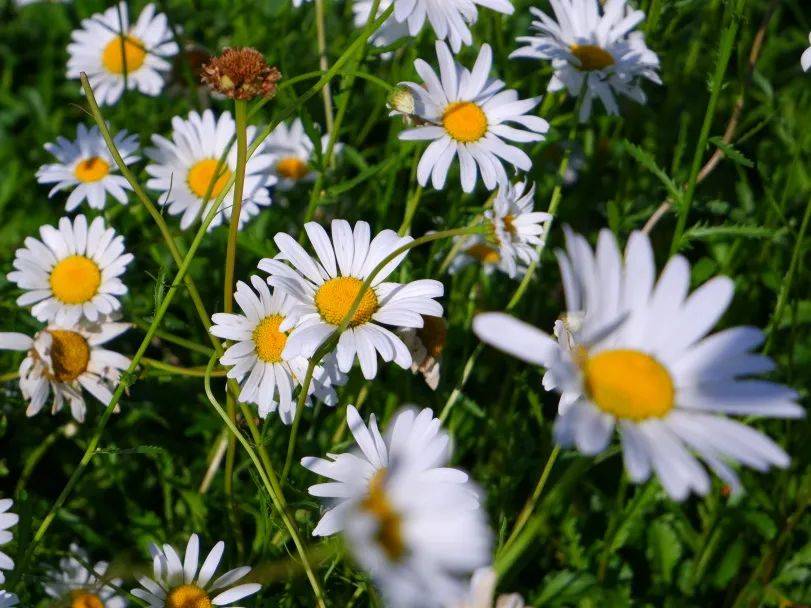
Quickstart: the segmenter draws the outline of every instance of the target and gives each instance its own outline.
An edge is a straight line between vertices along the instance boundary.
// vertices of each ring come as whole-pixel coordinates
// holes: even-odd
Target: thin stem
[[[670,253],[671,257],[678,251],[690,211],[704,154],[707,144],[719,96],[722,88],[723,80],[732,52],[739,23],[737,15],[732,17],[730,25],[723,31],[719,47],[718,58],[710,86],[711,90],[710,97],[695,150],[691,167],[684,195],[682,198],[676,227],[671,244]],[[731,1],[727,6],[727,12],[730,13],[734,10]]]
[[[370,289],[375,276],[388,264],[400,255],[418,246],[445,238],[482,233],[484,228],[476,227],[472,228],[467,227],[437,232],[425,235],[406,244],[396,249],[383,259],[367,276],[341,322],[311,358],[298,396],[295,416],[289,440],[287,454],[281,480],[283,486],[291,466],[297,439],[299,423],[312,379],[315,367],[326,354],[332,350],[333,344],[348,327],[358,308],[366,291]]]
[[[235,100],[235,114],[237,151],[236,170],[228,239],[226,251],[224,287],[224,312],[229,313],[233,310],[234,275],[237,243],[239,231],[239,222],[243,196],[247,157],[247,105],[245,100]]]
[[[413,219],[423,192],[423,187],[418,185],[415,191],[409,199],[407,203],[403,221],[399,229],[398,234],[403,237],[409,233]]]
[[[784,278],[781,282],[781,285],[774,312],[768,326],[767,331],[768,336],[764,348],[764,354],[769,352],[772,346],[777,329],[782,319],[796,272],[800,261],[803,241],[811,218],[811,198],[806,207],[794,247],[789,267]]]
[[[169,364],[161,361],[146,357],[142,357],[142,363],[146,366],[173,375],[193,377],[204,377],[206,372],[205,368],[201,367],[190,368],[186,368]],[[225,370],[216,370],[212,375],[216,377],[223,377],[227,374]]]
[[[20,374],[19,371],[11,371],[1,374],[0,375],[0,383],[8,382],[19,378]]]
[[[326,36],[324,0],[315,0],[315,5],[317,36],[317,41],[319,57],[319,66],[322,72],[326,72],[329,66],[326,49]],[[333,134],[334,126],[331,91],[329,83],[327,83],[322,90],[327,132]]]
[[[287,510],[277,494],[271,481],[259,458],[248,441],[242,434],[216,399],[211,388],[210,375],[206,375],[204,382],[206,394],[212,406],[220,416],[227,427],[233,435],[240,443],[252,462],[274,506],[279,513],[282,520],[295,545],[300,557],[308,579],[315,595],[316,605],[320,608],[327,608],[322,589],[310,563],[304,544]],[[216,358],[212,355],[208,365],[209,370],[213,368]]]
[[[535,509],[548,479],[561,450],[560,446],[556,444],[548,457],[537,484],[533,492],[522,509],[518,517],[511,533],[500,552],[506,551],[524,527]]]

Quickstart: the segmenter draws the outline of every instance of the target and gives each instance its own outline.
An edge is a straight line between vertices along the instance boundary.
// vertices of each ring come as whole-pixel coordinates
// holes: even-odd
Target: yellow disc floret
[[[96,262],[82,255],[73,255],[63,259],[57,263],[51,272],[49,279],[51,289],[55,297],[64,304],[81,304],[91,300],[96,294],[101,283],[101,272]]]
[[[472,102],[455,102],[448,105],[443,113],[442,124],[448,134],[455,140],[462,143],[470,143],[478,141],[486,134],[488,127],[487,117],[482,108]]]
[[[385,492],[386,469],[381,469],[371,478],[368,495],[361,504],[361,508],[373,516],[378,524],[375,538],[390,561],[397,561],[405,554],[406,549],[401,530],[401,518],[389,500]]]
[[[594,45],[583,45],[573,44],[570,48],[571,53],[580,61],[579,71],[589,71],[602,70],[615,64],[615,60],[611,54],[600,46]]]
[[[120,35],[113,38],[105,47],[102,54],[102,64],[108,71],[114,74],[124,74],[126,65],[126,73],[131,73],[139,69],[144,64],[146,57],[146,51],[143,43],[138,39],[132,36],[123,37],[123,46],[122,43],[122,36]]]
[[[672,380],[666,368],[653,357],[640,351],[619,349],[601,352],[594,356],[585,358],[582,364],[585,374],[586,389],[591,400],[602,410],[617,417],[637,421],[665,416],[672,408],[674,403],[674,388]]]
[[[287,334],[279,330],[279,326],[283,322],[284,317],[280,315],[270,315],[261,320],[253,331],[252,337],[257,355],[259,359],[267,363],[276,363],[282,360],[282,352],[286,344],[287,338]]]
[[[212,608],[212,602],[204,590],[192,584],[184,584],[173,589],[167,594],[165,608]]]
[[[81,589],[71,591],[70,596],[70,608],[104,608],[104,605],[99,596],[87,590]]]
[[[56,381],[66,383],[74,381],[87,370],[90,357],[90,348],[86,339],[79,333],[70,330],[46,329],[52,339],[50,354],[53,377]]]
[[[219,177],[214,181],[215,176],[218,174],[218,159],[205,159],[197,162],[189,169],[187,176],[187,183],[191,191],[200,198],[204,198],[211,187],[210,197],[213,198],[219,196],[232,175],[230,169],[226,166],[221,167]]]
[[[299,158],[294,156],[288,156],[279,160],[276,165],[276,171],[285,178],[297,181],[307,176],[310,171],[308,164]]]
[[[465,254],[473,258],[483,264],[498,264],[500,261],[500,252],[495,248],[483,243],[477,243],[465,249]]]
[[[349,311],[363,284],[362,280],[352,277],[338,277],[328,281],[319,287],[315,295],[315,305],[324,321],[333,325],[339,325]],[[379,309],[379,303],[376,294],[372,288],[368,288],[361,298],[360,303],[348,326],[353,327],[369,322],[373,314]]]
[[[81,182],[86,183],[90,183],[98,181],[102,179],[108,175],[110,167],[108,162],[98,156],[94,156],[83,160],[78,163],[74,170],[75,177]]]

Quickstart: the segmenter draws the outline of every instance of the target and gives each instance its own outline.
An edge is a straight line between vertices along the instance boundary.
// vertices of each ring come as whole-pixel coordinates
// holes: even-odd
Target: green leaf
[[[728,585],[737,574],[741,567],[745,554],[745,544],[742,538],[739,537],[728,547],[724,551],[713,577],[713,582],[719,589],[727,587]]]
[[[659,518],[648,529],[648,556],[652,563],[654,569],[666,583],[671,583],[673,571],[682,554],[682,545],[678,536],[669,523]]]
[[[681,200],[681,191],[667,174],[656,162],[652,155],[638,146],[624,139],[623,144],[630,155],[645,168],[660,180],[667,190],[669,195],[678,206]]]
[[[731,144],[724,142],[721,137],[716,136],[709,139],[710,142],[721,150],[727,158],[738,164],[749,168],[754,167],[754,162],[749,159],[733,146]]]

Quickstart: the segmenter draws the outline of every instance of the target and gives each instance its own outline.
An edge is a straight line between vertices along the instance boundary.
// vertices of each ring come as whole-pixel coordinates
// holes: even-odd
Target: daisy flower
[[[393,15],[396,21],[406,25],[411,36],[416,36],[422,28],[427,18],[438,40],[448,40],[454,52],[458,52],[463,44],[468,45],[472,44],[472,35],[468,26],[475,23],[478,16],[477,5],[486,7],[503,14],[512,15],[514,8],[510,0],[394,0],[395,9]]]
[[[25,247],[17,250],[13,264],[15,269],[6,276],[26,292],[17,299],[18,306],[32,306],[31,313],[42,322],[52,321],[62,325],[73,325],[83,318],[91,322],[97,322],[119,311],[121,307],[118,297],[127,293],[127,289],[118,277],[123,274],[134,255],[124,252],[124,239],[112,228],[107,228],[101,216],[96,218],[88,225],[85,215],[79,215],[72,221],[67,216],[60,219],[57,227],[47,225],[40,228],[41,241],[33,237],[25,238]]]
[[[271,156],[270,164],[272,173],[278,181],[276,187],[280,190],[286,191],[292,189],[296,184],[310,182],[315,179],[316,174],[311,165],[314,154],[314,145],[304,130],[302,121],[296,117],[288,127],[285,123],[279,123],[265,141],[265,152]],[[321,139],[322,152],[326,152],[329,136],[325,134]],[[341,151],[342,144],[336,143],[334,147],[335,154]]]
[[[81,28],[71,33],[72,43],[68,45],[69,60],[67,78],[79,78],[82,71],[86,73],[99,105],[115,104],[123,94],[125,83],[128,89],[135,89],[149,96],[158,96],[164,85],[164,78],[171,69],[170,59],[180,51],[173,39],[166,15],[156,12],[154,4],[145,5],[134,25],[130,25],[127,5],[124,1],[82,21]]]
[[[811,47],[810,47],[804,51],[801,57],[801,66],[804,72],[808,72],[811,68]],[[809,33],[809,44],[811,44],[811,33]]]
[[[42,184],[56,184],[49,193],[49,197],[63,190],[72,190],[66,202],[66,211],[71,212],[86,199],[91,209],[104,209],[108,193],[122,204],[128,204],[126,190],[131,190],[131,186],[123,176],[115,174],[118,169],[97,126],[93,126],[89,129],[83,124],[78,124],[77,129],[77,137],[75,142],[60,136],[55,143],[46,143],[44,147],[57,159],[57,163],[43,165],[36,173],[38,182]],[[125,131],[119,131],[113,139],[125,163],[129,165],[137,161],[138,139],[137,135],[130,135]]]
[[[269,412],[278,410],[283,423],[290,424],[293,420],[296,408],[293,393],[305,377],[309,362],[306,358],[298,356],[287,358],[283,354],[289,333],[279,329],[295,304],[294,300],[278,288],[271,294],[266,282],[256,276],[250,278],[253,289],[242,281],[238,282],[234,298],[244,314],[217,313],[212,316],[213,324],[210,331],[214,335],[234,342],[219,360],[221,364],[229,368],[228,377],[235,379],[243,386],[238,401],[257,404],[260,417],[265,418]],[[345,376],[338,371],[332,356],[315,369],[308,396],[312,394],[332,407],[338,403],[333,384],[343,384]]]
[[[456,270],[470,261],[477,261],[489,268],[497,268],[512,278],[523,275],[530,264],[538,259],[537,248],[544,241],[544,223],[552,219],[551,214],[534,211],[535,184],[529,185],[526,181],[514,184],[508,184],[500,188],[491,209],[486,211],[484,215],[489,234],[466,237],[459,256],[451,268]]]
[[[647,100],[640,83],[644,78],[660,85],[658,56],[646,46],[643,33],[631,30],[644,20],[645,14],[626,5],[626,0],[609,0],[601,4],[598,0],[550,0],[555,19],[535,7],[529,8],[535,18],[531,27],[538,35],[519,37],[518,42],[526,44],[511,54],[511,58],[526,58],[550,60],[555,72],[546,89],[551,92],[566,88],[570,95],[577,96],[583,91],[584,97],[580,112],[581,122],[590,116],[594,99],[599,98],[608,113],[612,115],[620,114],[615,95],[622,95],[642,104]]]
[[[0,608],[13,608],[19,605],[19,601],[18,597],[14,594],[4,590],[0,590]]]
[[[490,567],[484,567],[476,570],[471,578],[469,591],[463,601],[453,606],[453,608],[528,608],[519,594],[500,595],[494,604],[495,590],[498,578],[496,572]]]
[[[105,578],[109,563],[103,561],[96,563],[90,571],[85,564],[90,564],[90,558],[86,552],[75,544],[70,544],[70,551],[71,555],[60,560],[58,569],[50,571],[47,575],[47,581],[44,586],[47,595],[66,605],[77,608],[124,608],[128,605],[125,597],[121,596],[108,582],[119,588],[123,580],[117,578],[113,579]]]
[[[339,326],[342,320],[348,313],[364,282],[379,263],[400,247],[412,241],[411,237],[399,237],[393,230],[384,230],[370,241],[370,225],[362,221],[355,223],[354,231],[346,220],[332,220],[332,239],[319,224],[312,222],[305,224],[305,229],[318,258],[312,258],[289,234],[277,233],[274,240],[280,252],[275,259],[262,259],[258,268],[269,273],[268,284],[288,293],[297,302],[280,328],[283,332],[295,327],[288,337],[284,357],[301,356],[309,358]],[[403,252],[386,265],[374,277],[345,331],[339,337],[336,353],[339,370],[347,374],[357,357],[365,379],[373,379],[377,372],[377,352],[385,362],[393,361],[406,370],[412,363],[411,355],[401,339],[380,324],[402,327],[423,327],[422,315],[441,316],[444,309],[433,299],[443,295],[444,287],[439,281],[424,279],[404,284],[383,281],[399,266],[407,252]]]
[[[736,492],[740,489],[739,479],[728,463],[736,461],[764,472],[771,466],[786,467],[790,458],[772,439],[727,415],[793,418],[804,416],[795,391],[782,385],[753,377],[774,370],[772,359],[752,352],[764,339],[761,330],[751,327],[735,327],[707,335],[732,301],[734,286],[729,277],[715,277],[689,295],[690,265],[681,255],[671,258],[657,282],[652,246],[647,236],[637,231],[630,237],[623,260],[612,232],[603,229],[594,253],[584,238],[566,229],[566,252],[557,252],[566,296],[568,326],[558,321],[557,341],[538,329],[500,313],[481,314],[474,321],[474,330],[482,340],[529,362],[547,367],[544,387],[562,393],[559,415],[555,425],[555,438],[562,446],[574,446],[590,456],[605,450],[615,428],[619,431],[627,473],[634,482],[644,482],[653,470],[672,499],[682,500],[692,491],[703,495],[710,489],[710,479],[699,458]]]
[[[13,500],[7,498],[0,500],[0,547],[9,543],[13,540],[13,533],[8,530],[17,524],[19,519],[17,514],[8,511],[13,505]],[[5,578],[3,570],[10,570],[14,568],[14,561],[5,553],[0,550],[0,584],[5,583]]]
[[[97,325],[77,325],[73,326],[51,325],[35,334],[33,338],[24,334],[0,332],[0,349],[28,352],[20,367],[20,389],[25,400],[29,402],[26,412],[28,416],[37,415],[53,391],[52,413],[59,412],[67,399],[73,418],[78,422],[83,422],[86,409],[82,388],[105,405],[111,400],[113,388],[117,385],[121,370],[127,369],[131,361],[126,357],[101,346],[120,335],[129,328],[129,324],[105,322]]]
[[[261,585],[254,583],[234,584],[246,576],[251,570],[249,566],[239,567],[228,571],[212,581],[222,557],[225,547],[223,540],[216,543],[198,569],[200,551],[198,534],[192,534],[188,542],[183,559],[169,544],[164,544],[162,548],[152,544],[149,549],[153,559],[154,580],[144,576],[137,580],[142,587],[131,590],[132,595],[146,602],[149,608],[181,608],[217,606],[221,607],[230,606],[243,598],[260,591]]]
[[[145,168],[150,177],[147,187],[162,193],[161,204],[167,206],[170,214],[181,215],[180,227],[185,230],[204,215],[203,202],[210,190],[209,205],[220,195],[237,168],[237,147],[232,145],[223,167],[218,171],[219,161],[236,131],[236,124],[230,113],[225,111],[217,120],[211,110],[205,110],[202,115],[194,111],[190,112],[187,120],[177,116],[172,119],[172,141],[158,135],[151,136],[155,147],[144,150],[152,163]],[[256,153],[247,161],[240,221],[240,228],[263,207],[272,204],[268,189],[276,180],[269,172],[271,157],[264,153]],[[230,220],[233,192],[233,187],[225,196],[220,210],[209,227],[212,228]],[[256,137],[256,127],[250,125],[247,130],[248,145]]]
[[[483,45],[471,71],[455,62],[446,44],[437,41],[436,49],[440,72],[439,77],[425,61],[417,59],[414,65],[425,84],[406,82],[400,84],[410,90],[414,96],[414,116],[423,124],[400,133],[400,140],[432,140],[419,161],[417,174],[419,183],[425,187],[430,176],[434,189],[443,189],[451,161],[458,155],[463,191],[472,192],[477,180],[477,168],[487,189],[492,190],[499,184],[507,184],[509,180],[503,165],[503,160],[523,171],[531,170],[531,159],[520,149],[503,141],[530,142],[542,141],[549,127],[548,123],[540,117],[528,114],[540,101],[539,97],[520,100],[516,91],[504,88],[505,82],[489,78],[493,54],[489,45]],[[505,123],[515,123],[516,128]]]
[[[357,561],[370,572],[387,599],[386,606],[424,608],[445,605],[462,597],[465,585],[464,576],[488,562],[491,535],[478,499],[478,492],[464,472],[446,466],[450,456],[450,440],[431,410],[404,410],[392,420],[385,437],[381,435],[373,414],[367,428],[353,406],[347,406],[347,423],[361,451],[329,455],[329,460],[311,457],[302,460],[303,466],[334,481],[309,487],[310,495],[328,499],[329,508],[312,534],[329,535],[343,530]]]
[[[370,36],[369,41],[376,47],[387,47],[402,38],[409,35],[408,25],[397,21],[392,14],[381,26],[381,27]],[[364,28],[368,23],[375,0],[354,0],[352,8],[354,16],[354,25],[359,28]],[[391,6],[393,0],[380,0],[378,11],[374,18],[377,18]],[[392,53],[385,53],[380,56],[386,59],[391,57]]]

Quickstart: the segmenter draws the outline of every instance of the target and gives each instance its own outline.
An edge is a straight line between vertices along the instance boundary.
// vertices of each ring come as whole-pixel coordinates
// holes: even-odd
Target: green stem
[[[710,85],[710,97],[695,150],[688,180],[679,210],[679,214],[670,249],[670,256],[674,255],[679,249],[691,207],[701,166],[720,93],[722,89],[723,80],[732,52],[739,23],[738,16],[733,16],[732,21],[722,34],[719,46],[718,58]],[[733,2],[729,2],[727,6],[727,13],[731,13],[733,9]]]
[[[8,382],[19,378],[19,371],[12,371],[0,374],[0,383]]]
[[[772,346],[775,334],[783,316],[793,282],[801,257],[802,245],[811,217],[811,199],[809,199],[803,217],[794,247],[789,267],[787,273],[782,281],[774,313],[767,328],[767,339],[763,349],[764,354],[769,352]]]
[[[319,59],[319,66],[322,72],[326,72],[329,67],[326,48],[326,36],[324,0],[315,0],[315,5],[317,36],[317,40]],[[329,83],[326,83],[322,90],[327,132],[331,135],[334,129],[333,113],[331,92]]]
[[[143,357],[142,362],[145,366],[168,373],[168,374],[175,375],[193,377],[204,377],[206,372],[204,368],[199,367],[193,368],[187,368],[173,365],[147,357]],[[216,377],[224,377],[227,373],[223,370],[214,371],[212,375]]]
[[[233,297],[235,264],[239,225],[243,195],[247,158],[247,105],[245,100],[235,100],[235,115],[237,152],[236,171],[228,239],[226,250],[224,287],[224,312],[229,313],[233,311]]]
[[[212,406],[220,416],[227,427],[233,435],[240,443],[252,462],[274,506],[279,513],[285,526],[295,545],[300,557],[308,579],[315,595],[316,605],[320,608],[327,608],[320,584],[310,563],[304,544],[292,519],[276,491],[259,458],[248,441],[242,434],[219,403],[213,393],[209,374],[205,378],[204,382],[206,394]],[[212,356],[208,364],[209,371],[213,368],[216,358]]]
[[[418,246],[442,239],[474,234],[483,232],[484,228],[476,227],[472,228],[467,227],[431,233],[413,240],[406,244],[396,249],[382,260],[369,274],[360,287],[356,296],[341,322],[310,359],[307,371],[298,396],[295,416],[289,440],[287,454],[280,483],[284,484],[292,464],[298,432],[299,423],[307,396],[315,367],[326,354],[331,351],[339,336],[347,329],[367,290],[371,289],[371,284],[377,274],[389,263],[400,255]]]

